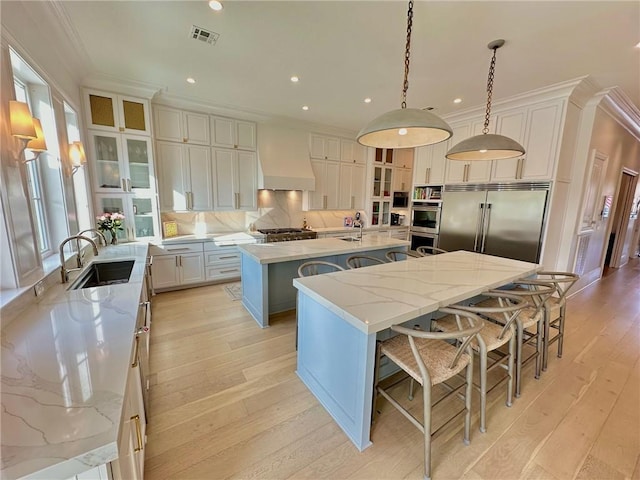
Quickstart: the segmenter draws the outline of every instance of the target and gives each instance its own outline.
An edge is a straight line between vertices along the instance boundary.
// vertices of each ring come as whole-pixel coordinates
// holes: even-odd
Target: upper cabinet
[[[446,160],[446,166],[445,183],[449,184],[458,183],[481,183],[488,182],[490,178],[491,168],[492,161],[472,161]],[[482,134],[483,123],[478,121],[468,123],[459,125],[453,127],[453,136],[446,142],[447,150],[458,143],[472,136]]]
[[[128,134],[151,135],[151,130],[148,100],[140,98],[93,90],[84,90],[87,124],[88,128]]]
[[[153,111],[154,115],[155,139],[160,140],[194,144],[199,145],[210,145],[211,141],[210,130],[210,122],[209,115],[200,113],[185,111],[163,106],[154,106]]]
[[[525,154],[520,157],[511,159],[494,161],[491,178],[495,181],[507,181],[522,180],[526,181],[539,180],[550,180],[554,173],[555,161],[558,155],[559,135],[560,126],[563,110],[563,100],[550,101],[504,112],[498,115],[498,133],[509,137],[520,142],[525,147]]]
[[[151,141],[150,137],[120,134],[89,130],[91,164],[94,172],[94,190],[98,193],[130,193],[144,191],[148,193],[152,191],[153,167]]]
[[[340,140],[339,138],[315,134],[310,134],[310,157],[314,159],[318,159],[339,161],[341,158],[341,151]]]
[[[344,139],[340,139],[340,160],[347,163],[366,164],[366,148],[355,141],[351,140]]]
[[[415,149],[411,148],[397,149],[393,150],[393,163],[394,167],[409,169],[413,168]]]
[[[413,182],[416,185],[430,185],[428,184],[442,185],[444,181],[446,166],[446,160],[445,156],[448,149],[449,143],[445,141],[433,145],[415,148],[416,152],[414,161]]]
[[[215,147],[220,147],[252,151],[256,151],[256,124],[252,122],[216,116],[210,116],[211,144]]]
[[[212,155],[214,175],[214,210],[255,210],[257,206],[257,157],[254,152],[236,151],[219,148],[212,148]]]

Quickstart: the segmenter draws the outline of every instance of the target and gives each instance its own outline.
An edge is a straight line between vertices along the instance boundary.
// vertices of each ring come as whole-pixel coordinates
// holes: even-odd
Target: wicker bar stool
[[[379,258],[367,255],[352,255],[346,259],[346,264],[349,269],[355,269],[373,265],[387,263]]]
[[[535,359],[535,379],[539,378],[541,372],[543,349],[544,321],[544,306],[546,301],[555,291],[555,285],[539,281],[519,280],[513,283],[516,288],[505,290],[491,290],[499,294],[507,293],[525,298],[530,305],[522,309],[516,319],[516,377],[515,396],[519,397],[521,393],[522,375],[522,367]],[[490,298],[478,303],[476,307],[493,307],[505,305],[505,300],[498,298]],[[487,312],[485,316],[499,323],[505,322],[503,315]],[[523,348],[528,345],[533,347],[533,352],[524,359]]]
[[[475,339],[471,344],[473,351],[479,356],[479,374],[480,384],[476,386],[480,394],[480,432],[486,432],[486,395],[507,379],[506,398],[506,405],[511,407],[513,399],[513,385],[515,376],[514,367],[514,361],[516,354],[516,328],[515,323],[521,310],[529,306],[525,298],[503,292],[486,292],[485,296],[498,301],[498,306],[481,306],[475,305],[467,306],[455,304],[449,307],[459,310],[468,311],[480,316],[485,316],[490,313],[503,316],[500,324],[487,320]],[[433,320],[433,329],[448,332],[459,330],[458,320],[453,314]],[[487,374],[497,368],[502,368],[506,370],[506,375],[494,383],[491,388],[487,388]],[[505,344],[509,347],[506,352],[498,350]]]
[[[579,275],[570,272],[542,271],[536,274],[535,280],[555,285],[556,291],[553,295],[548,298],[545,304],[545,322],[544,327],[543,350],[542,370],[546,371],[548,362],[549,348],[552,343],[558,342],[557,355],[558,359],[562,357],[564,334],[564,325],[566,314],[566,297],[569,291],[579,279]],[[555,336],[550,336],[550,329],[558,330]]]
[[[325,273],[329,273],[338,271],[342,271],[345,269],[337,264],[331,262],[316,260],[302,263],[298,269],[298,275],[301,277],[306,277]]]
[[[414,251],[409,250],[405,251],[397,250],[393,250],[385,253],[385,257],[392,262],[403,260],[410,258],[420,258],[424,256]]]
[[[437,247],[429,246],[419,246],[416,250],[418,253],[424,256],[433,255],[444,253],[448,253],[448,251]]]
[[[424,434],[424,479],[431,479],[431,439],[444,425],[432,432],[431,412],[432,406],[431,394],[433,385],[443,384],[465,370],[464,401],[464,408],[453,415],[445,425],[464,412],[464,443],[469,444],[471,409],[471,401],[473,374],[473,354],[471,348],[471,343],[483,326],[484,320],[469,312],[447,308],[442,308],[440,312],[455,315],[461,328],[452,332],[430,332],[414,330],[399,326],[391,326],[392,330],[400,334],[378,344],[375,378],[376,378],[374,408],[375,415],[378,395],[382,396]],[[424,419],[422,423],[389,394],[389,390],[396,384],[383,388],[379,385],[378,372],[381,355],[385,356],[423,386],[423,401]],[[451,387],[446,395],[433,404],[434,406],[446,398],[457,397],[460,389]],[[447,342],[459,340],[457,347]]]

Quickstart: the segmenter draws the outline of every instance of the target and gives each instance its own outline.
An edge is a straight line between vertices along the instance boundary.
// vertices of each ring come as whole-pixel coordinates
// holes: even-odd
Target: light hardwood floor
[[[150,362],[152,374],[145,479],[289,479],[390,479],[422,479],[422,440],[420,432],[382,399],[379,405],[380,415],[372,433],[373,446],[359,453],[295,374],[295,317],[290,312],[271,320],[272,327],[261,330],[238,301],[232,301],[220,285],[159,294],[154,299]],[[564,358],[550,356],[549,367],[539,380],[534,380],[531,366],[525,370],[522,396],[508,409],[504,404],[504,388],[496,388],[489,396],[488,433],[480,434],[475,414],[470,446],[463,445],[460,419],[437,436],[433,444],[433,478],[498,479],[640,479],[640,260],[636,259],[569,299]],[[421,399],[418,395],[413,402],[420,409]]]

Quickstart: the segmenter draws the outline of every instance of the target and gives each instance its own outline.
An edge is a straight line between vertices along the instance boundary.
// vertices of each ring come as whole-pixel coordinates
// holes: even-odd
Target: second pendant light
[[[525,150],[518,142],[508,137],[502,135],[489,133],[489,126],[493,85],[496,57],[496,50],[504,45],[505,41],[501,39],[495,40],[488,44],[488,48],[493,51],[489,72],[487,86],[487,102],[483,133],[464,140],[452,147],[446,154],[446,158],[453,160],[471,161],[476,160],[496,160],[514,158],[524,154]]]

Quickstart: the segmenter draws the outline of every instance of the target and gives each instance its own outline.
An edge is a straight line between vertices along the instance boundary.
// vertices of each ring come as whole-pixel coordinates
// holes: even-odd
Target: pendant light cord
[[[487,102],[485,118],[483,132],[483,134],[488,134],[489,130],[489,126],[491,107],[493,85],[495,69],[496,57],[496,53],[498,46],[493,49],[493,54],[490,65],[487,84]]]
[[[413,12],[413,0],[410,0],[408,5],[407,22],[407,32],[405,54],[404,65],[405,63],[404,74],[404,79],[402,95],[402,99],[401,108],[406,109],[406,96],[409,84],[408,80],[410,61],[410,49],[412,28]],[[495,58],[495,52],[494,55]]]

